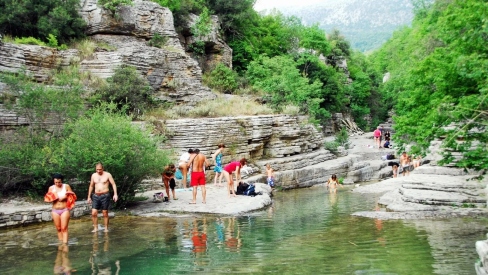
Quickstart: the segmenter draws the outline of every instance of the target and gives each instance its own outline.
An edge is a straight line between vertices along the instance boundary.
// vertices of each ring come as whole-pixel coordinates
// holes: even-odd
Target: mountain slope
[[[410,24],[413,18],[412,5],[410,0],[343,0],[341,1],[331,1],[326,3],[303,7],[290,7],[278,9],[284,14],[288,16],[296,16],[302,19],[305,25],[317,24],[329,34],[333,29],[337,29],[350,41],[353,48],[364,52],[372,50],[379,47],[390,38],[393,31],[403,26]]]

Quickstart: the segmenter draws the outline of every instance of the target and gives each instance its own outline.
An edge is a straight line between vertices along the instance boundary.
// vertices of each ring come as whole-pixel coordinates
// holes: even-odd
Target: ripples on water
[[[266,273],[277,274],[473,274],[476,259],[474,241],[485,239],[486,220],[455,219],[444,221],[384,221],[349,216],[355,211],[374,210],[376,198],[355,194],[343,189],[335,196],[327,194],[323,188],[312,188],[278,193],[271,208],[241,217],[203,217],[159,218],[117,217],[111,220],[111,233],[90,233],[91,223],[89,218],[71,220],[70,226],[70,245],[68,251],[59,250],[55,244],[57,240],[54,226],[49,223],[21,228],[0,231],[0,274],[51,274],[56,271],[65,273],[70,267],[75,270],[74,274],[185,274],[192,273],[215,274],[240,273],[262,274]]]

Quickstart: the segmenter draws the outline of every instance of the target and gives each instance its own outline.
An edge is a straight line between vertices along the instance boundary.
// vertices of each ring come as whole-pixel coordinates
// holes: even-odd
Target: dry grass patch
[[[204,117],[222,117],[231,116],[229,117],[248,115],[263,115],[274,114],[273,110],[266,105],[259,104],[250,98],[237,96],[220,95],[214,100],[206,100],[199,103],[195,107],[185,106],[184,105],[160,107],[146,112],[146,117],[155,117],[161,119],[197,118]]]

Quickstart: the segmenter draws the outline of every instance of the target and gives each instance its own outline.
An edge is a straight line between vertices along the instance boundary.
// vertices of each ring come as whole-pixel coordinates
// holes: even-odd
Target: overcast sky
[[[323,3],[334,1],[335,0],[257,0],[255,6],[255,10],[260,11],[267,9],[277,8],[281,7],[296,6],[306,6],[314,4]]]

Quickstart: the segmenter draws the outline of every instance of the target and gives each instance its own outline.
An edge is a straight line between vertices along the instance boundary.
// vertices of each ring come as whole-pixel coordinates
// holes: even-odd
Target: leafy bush
[[[62,43],[66,43],[75,38],[79,38],[84,36],[84,29],[86,24],[78,12],[80,4],[79,0],[28,0],[22,1],[0,0],[0,33],[8,34],[14,37],[34,37],[38,39],[46,39],[50,33],[55,36]]]
[[[113,76],[107,79],[108,85],[100,88],[97,92],[102,101],[109,102],[114,101],[120,109],[127,105],[127,112],[135,117],[142,115],[147,108],[153,105],[152,90],[147,81],[147,80],[140,76],[135,67],[123,65],[116,69]]]
[[[247,75],[252,85],[256,88],[266,92],[272,107],[279,111],[287,104],[292,103],[300,108],[301,113],[309,114],[312,119],[320,118],[323,115],[327,115],[327,111],[319,106],[323,99],[316,96],[320,94],[321,83],[317,81],[310,83],[306,77],[302,76],[300,72],[296,67],[297,65],[291,57],[285,56],[279,56],[273,58],[263,57],[256,61],[252,61],[248,68]]]
[[[336,133],[335,140],[339,145],[344,147],[345,149],[349,149],[350,144],[349,139],[349,135],[345,127],[342,127],[340,131]]]
[[[44,42],[40,40],[33,37],[22,37],[20,38],[15,38],[14,41],[17,44],[33,45],[42,46],[46,46],[48,45]]]
[[[331,141],[329,142],[324,142],[324,148],[333,153],[334,154],[336,154],[338,151],[338,147],[341,145],[337,142],[335,141]]]
[[[104,8],[110,11],[112,15],[116,17],[117,15],[118,8],[121,6],[128,5],[133,5],[133,1],[131,0],[99,0],[99,4],[103,6],[103,8]]]
[[[153,35],[153,36],[148,43],[148,45],[154,47],[161,48],[165,45],[169,38],[161,36],[161,35],[157,33]]]
[[[338,133],[337,131],[334,141],[325,142],[324,144],[324,148],[328,150],[334,154],[337,154],[339,146],[340,147],[344,147],[345,149],[349,149],[350,144],[349,140],[349,136],[347,130],[343,127]]]
[[[158,138],[151,135],[151,125],[137,126],[132,124],[130,118],[121,111],[117,112],[115,104],[102,104],[101,107],[93,109],[88,115],[66,125],[66,137],[62,142],[59,149],[56,153],[56,157],[53,161],[58,169],[70,177],[79,179],[87,183],[77,191],[81,197],[85,196],[91,174],[95,172],[95,164],[100,161],[104,164],[105,170],[112,174],[116,183],[119,197],[118,206],[122,206],[135,197],[135,190],[139,187],[142,180],[149,176],[157,176],[161,170],[169,161],[166,153],[158,148]]]
[[[238,77],[237,73],[232,70],[220,62],[210,73],[204,75],[204,83],[210,87],[222,93],[233,93],[238,87],[238,80],[237,82]]]
[[[80,116],[84,110],[83,100],[81,96],[83,92],[80,85],[71,79],[62,81],[55,75],[55,85],[63,85],[62,89],[57,86],[46,86],[33,82],[23,71],[16,74],[0,74],[0,81],[7,84],[6,92],[17,98],[15,106],[10,103],[5,105],[8,109],[15,108],[16,113],[25,118],[30,126],[20,129],[11,135],[6,134],[2,136],[0,151],[0,185],[3,192],[18,191],[45,192],[46,183],[51,173],[56,171],[51,162],[55,151],[59,146],[63,131],[63,124]]]
[[[49,34],[47,38],[47,45],[51,47],[56,48],[60,50],[64,50],[68,49],[68,46],[65,44],[63,44],[59,45],[56,36],[52,34]]]

